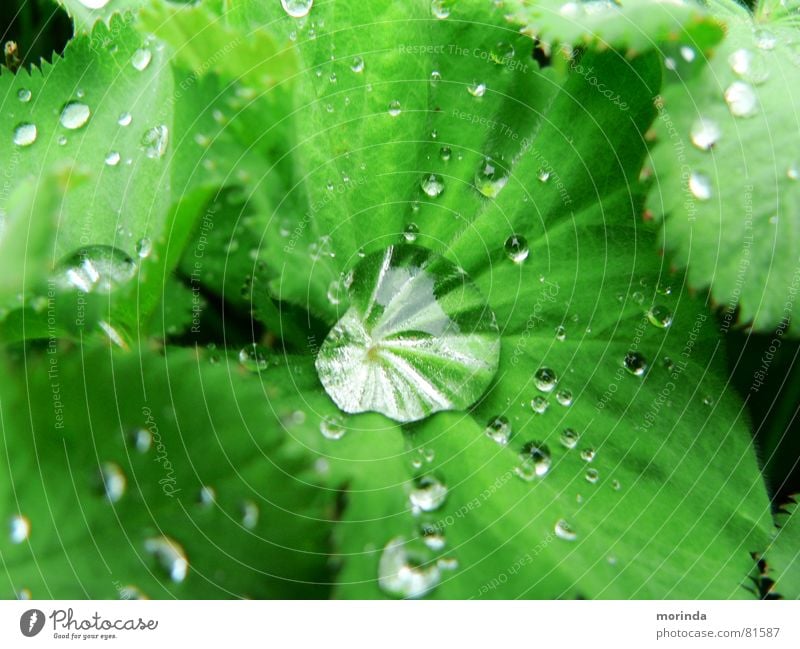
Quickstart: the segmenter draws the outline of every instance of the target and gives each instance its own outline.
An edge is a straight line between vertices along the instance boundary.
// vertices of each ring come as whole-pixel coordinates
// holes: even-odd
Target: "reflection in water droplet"
[[[574,449],[577,445],[579,441],[579,435],[574,429],[570,428],[565,428],[562,432],[560,436],[560,441],[563,446],[569,449]]]
[[[549,407],[549,403],[546,397],[538,395],[532,399],[530,403],[531,407],[535,413],[540,414],[544,414]]]
[[[758,100],[755,91],[748,83],[741,81],[735,81],[726,89],[724,94],[725,100],[728,105],[731,114],[737,117],[748,117],[752,116],[757,112]]]
[[[623,360],[623,366],[629,373],[635,376],[643,376],[646,372],[648,368],[648,365],[645,358],[641,353],[634,351],[630,351],[625,356]]]
[[[441,578],[441,573],[435,562],[428,562],[421,554],[410,551],[406,548],[406,543],[404,537],[395,537],[387,543],[382,552],[379,563],[378,574],[379,586],[386,593],[393,596],[414,599],[420,598],[431,592],[438,584]]]
[[[566,520],[560,519],[555,523],[554,531],[557,537],[567,541],[575,541],[577,538],[577,534]]]
[[[451,157],[452,153],[451,148],[443,145],[440,149],[440,157],[442,161],[449,161]]]
[[[553,370],[547,367],[540,367],[534,375],[534,383],[537,389],[543,392],[548,393],[553,391],[557,384],[557,375]]]
[[[494,159],[487,157],[481,163],[476,172],[474,179],[474,185],[481,194],[489,198],[495,198],[506,185],[508,181],[509,177],[507,170],[498,164]]]
[[[31,123],[19,123],[14,130],[13,139],[14,144],[24,147],[29,146],[35,142],[37,137],[37,127]]]
[[[594,484],[599,480],[599,472],[595,469],[588,469],[585,474],[585,478],[587,482]]]
[[[560,325],[556,329],[555,334],[556,340],[562,342],[567,339],[566,338],[566,329],[565,327]]]
[[[60,122],[63,127],[72,130],[78,129],[84,126],[87,122],[90,116],[91,112],[87,105],[78,101],[69,101],[62,108],[60,118]]]
[[[171,580],[176,583],[180,583],[184,581],[188,573],[189,567],[189,562],[184,550],[177,542],[170,538],[165,536],[160,536],[146,539],[144,545],[145,551],[155,557],[163,570],[165,570]]]
[[[443,20],[449,17],[450,13],[450,9],[447,3],[447,0],[432,0],[431,5],[431,12],[434,17],[440,20]]]
[[[571,405],[573,401],[573,395],[571,391],[566,389],[561,389],[556,394],[556,399],[559,404],[565,407],[567,407]]]
[[[100,469],[100,478],[106,498],[113,503],[117,502],[122,498],[126,491],[127,485],[127,480],[125,475],[119,465],[113,462],[105,462]]]
[[[523,235],[513,234],[504,242],[504,249],[508,258],[512,260],[515,263],[521,263],[528,258],[530,250],[526,239]]]
[[[14,515],[10,520],[10,541],[14,544],[19,544],[24,542],[30,537],[31,525],[29,520],[26,516],[20,515]]]
[[[654,305],[647,311],[647,316],[650,323],[659,328],[668,328],[672,323],[673,315],[670,309],[661,305]]]
[[[510,439],[512,431],[510,422],[507,417],[501,415],[493,418],[487,425],[485,431],[488,437],[499,444],[506,445]]]
[[[690,133],[690,138],[695,147],[701,150],[708,151],[717,143],[721,136],[721,130],[715,121],[707,118],[698,118],[692,125]]]
[[[152,57],[152,52],[147,48],[140,48],[136,50],[132,56],[131,62],[134,68],[139,71],[144,71],[150,64]]]
[[[357,56],[353,58],[350,66],[352,71],[356,73],[360,73],[364,71],[365,65],[364,60],[361,56]]]
[[[29,102],[32,96],[32,92],[28,89],[22,88],[17,91],[17,97],[20,102],[25,103]]]
[[[84,248],[63,260],[58,265],[58,277],[57,282],[62,289],[76,289],[85,293],[109,293],[128,282],[135,276],[137,267],[133,259],[122,251],[111,246],[97,245]]]
[[[411,243],[415,242],[419,234],[419,227],[414,223],[410,223],[404,228],[403,236],[406,242]]]
[[[520,457],[524,464],[529,462],[536,476],[541,478],[548,473],[551,466],[551,456],[549,448],[543,443],[536,441],[532,441],[525,444],[522,449]]]
[[[145,131],[142,137],[141,144],[148,158],[156,159],[163,157],[166,152],[169,140],[169,132],[167,126],[162,124],[157,126],[152,127]]]
[[[421,184],[421,188],[426,195],[433,198],[438,197],[444,190],[444,183],[441,176],[436,174],[431,174],[423,177]]]
[[[434,511],[442,506],[446,498],[448,491],[446,486],[440,480],[433,476],[425,476],[416,480],[412,489],[409,494],[409,500],[413,509],[426,512]]]
[[[582,460],[586,462],[591,462],[595,459],[596,455],[596,451],[592,448],[586,448],[582,450],[580,455]]]
[[[319,428],[322,435],[327,439],[332,440],[336,440],[340,439],[345,435],[346,431],[342,417],[337,415],[328,415],[321,420]]]
[[[148,258],[152,251],[152,241],[148,238],[141,238],[136,244],[136,252],[139,258]]]
[[[493,314],[485,308],[485,301],[470,279],[452,263],[429,251],[412,245],[402,245],[369,254],[355,267],[349,293],[349,309],[327,335],[316,360],[316,368],[326,392],[343,411],[350,413],[377,411],[399,421],[414,421],[441,410],[461,409],[470,405],[481,396],[496,371],[499,351],[498,330]]]
[[[313,0],[281,0],[281,6],[288,16],[295,18],[303,18],[309,14],[313,5]]]

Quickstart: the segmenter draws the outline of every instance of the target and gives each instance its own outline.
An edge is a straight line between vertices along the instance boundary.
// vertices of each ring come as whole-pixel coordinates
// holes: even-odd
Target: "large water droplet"
[[[549,448],[543,443],[536,441],[532,441],[525,444],[522,449],[521,456],[523,463],[530,463],[532,469],[537,477],[541,477],[545,475],[549,472],[551,465],[551,454]]]
[[[281,0],[281,5],[286,14],[293,18],[303,18],[309,14],[313,5],[313,0]]]
[[[447,0],[432,0],[431,5],[431,12],[434,17],[440,20],[444,20],[450,16],[450,9]]]
[[[89,107],[84,103],[77,101],[70,101],[65,104],[61,110],[60,121],[63,127],[72,130],[78,129],[84,126],[87,122],[91,114]]]
[[[707,118],[699,118],[693,123],[690,133],[690,138],[693,144],[698,148],[705,151],[710,150],[717,142],[721,136],[721,130],[715,121]]]
[[[13,139],[14,144],[24,147],[29,146],[35,142],[37,137],[37,127],[31,123],[21,123],[14,128]]]
[[[148,67],[152,59],[152,51],[148,48],[139,48],[132,54],[131,63],[136,70],[143,71]]]
[[[691,172],[688,183],[689,189],[692,195],[699,200],[709,200],[712,195],[712,188],[710,178],[704,174],[697,172]]]
[[[393,596],[414,599],[420,598],[431,592],[439,583],[441,576],[439,568],[435,562],[428,561],[419,553],[408,550],[404,537],[395,537],[387,543],[382,552],[378,570],[379,586],[386,593]]]
[[[647,311],[647,316],[650,323],[659,328],[667,328],[672,324],[673,316],[672,311],[667,307],[660,305],[654,305]]]
[[[446,498],[448,491],[446,485],[440,480],[433,476],[425,476],[416,480],[412,489],[409,494],[409,501],[414,509],[426,512],[434,511],[440,508],[443,504]]]
[[[438,197],[444,190],[444,182],[441,176],[437,174],[430,174],[425,176],[424,176],[421,182],[421,188],[426,195],[433,198]]]
[[[548,410],[549,406],[549,402],[545,396],[538,395],[531,400],[531,407],[535,413],[540,414],[544,414]]]
[[[87,247],[75,253],[59,263],[58,281],[62,289],[76,289],[85,293],[109,293],[128,282],[135,276],[137,267],[132,258],[122,251],[112,246],[98,245]]]
[[[481,194],[489,198],[495,198],[506,185],[509,179],[508,172],[493,159],[487,157],[482,162],[475,174],[474,183],[475,186]]]
[[[450,262],[427,250],[404,244],[368,255],[355,267],[349,292],[350,308],[328,334],[317,357],[316,368],[326,392],[343,411],[350,413],[377,411],[397,421],[415,421],[438,411],[467,408],[483,394],[497,368],[499,352],[499,334],[493,313],[486,308],[484,298],[466,274]]]
[[[155,159],[163,157],[167,149],[169,138],[169,132],[166,125],[159,125],[150,128],[143,134],[141,144],[147,157]]]
[[[509,259],[516,263],[521,263],[528,258],[530,250],[526,239],[523,235],[513,234],[504,242],[504,249]]]
[[[725,100],[728,105],[731,114],[737,117],[749,117],[753,115],[757,112],[758,104],[758,100],[755,92],[750,84],[742,81],[735,81],[726,89],[724,94]]]
[[[125,112],[121,114],[116,122],[121,126],[129,126],[132,121],[132,116],[129,112]]]
[[[165,536],[160,536],[145,540],[144,548],[146,552],[154,556],[157,560],[162,569],[166,571],[170,579],[176,583],[180,583],[184,581],[188,573],[189,567],[189,562],[186,554],[182,546],[172,539]]]
[[[485,431],[488,437],[499,444],[506,445],[510,439],[512,431],[510,422],[507,417],[501,415],[495,417],[488,422]]]
[[[648,365],[643,355],[636,351],[630,351],[625,356],[623,360],[623,366],[629,373],[635,376],[643,376],[646,372],[648,368]]]
[[[106,155],[104,159],[105,164],[109,166],[117,166],[120,161],[121,157],[119,152],[115,151],[109,151]]]
[[[534,383],[538,390],[547,393],[552,392],[555,388],[557,384],[557,375],[553,370],[547,367],[541,367],[534,373]]]
[[[321,433],[326,439],[333,440],[337,440],[342,438],[346,432],[343,418],[338,415],[327,415],[321,420],[319,428]]]
[[[17,93],[17,97],[20,102],[24,103],[28,103],[32,96],[32,92],[28,89],[20,88]]]
[[[577,535],[570,524],[565,519],[560,519],[555,523],[554,532],[558,538],[568,541],[574,541],[577,539]]]

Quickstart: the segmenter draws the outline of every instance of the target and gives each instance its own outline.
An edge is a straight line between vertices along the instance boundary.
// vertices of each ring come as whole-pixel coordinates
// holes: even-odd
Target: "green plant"
[[[0,422],[3,430],[0,494],[12,533],[0,537],[5,597],[436,597],[746,598],[799,595],[795,505],[767,491],[741,396],[731,386],[723,337],[748,326],[786,341],[795,334],[797,149],[775,140],[797,140],[791,96],[799,39],[793,3],[762,2],[753,14],[735,4],[625,0],[619,4],[468,0],[396,2],[207,0],[187,7],[162,0],[60,1],[76,28],[61,57],[0,74],[2,235]],[[764,463],[784,435],[788,413],[761,454]],[[791,360],[786,379],[798,385]]]

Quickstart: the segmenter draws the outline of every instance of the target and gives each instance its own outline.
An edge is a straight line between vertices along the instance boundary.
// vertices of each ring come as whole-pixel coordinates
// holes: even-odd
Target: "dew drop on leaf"
[[[62,107],[60,118],[60,122],[63,127],[71,130],[75,130],[84,126],[87,122],[91,114],[89,107],[84,103],[77,101],[69,101]]]
[[[441,160],[446,162],[450,160],[452,153],[451,148],[447,146],[442,146],[439,153]]]
[[[132,66],[138,71],[144,71],[149,65],[152,59],[152,51],[148,48],[138,48],[133,54],[131,60]]]
[[[434,476],[424,476],[415,480],[412,488],[409,494],[409,501],[413,509],[417,511],[430,512],[439,509],[443,504],[447,496],[448,491],[446,485],[440,480]]]
[[[260,510],[257,504],[251,500],[246,500],[241,503],[241,522],[243,527],[252,530],[257,526],[260,515]]]
[[[9,524],[10,540],[13,544],[20,544],[27,540],[30,536],[31,526],[30,520],[25,515],[15,515],[11,517]]]
[[[488,423],[485,429],[485,432],[488,437],[497,443],[503,445],[507,444],[509,442],[512,432],[511,425],[507,417],[500,415],[491,419]]]
[[[152,433],[147,428],[137,428],[131,432],[130,437],[132,446],[140,453],[145,453],[149,451],[152,445],[153,437]]]
[[[149,257],[152,252],[153,247],[150,239],[145,237],[138,240],[136,244],[136,252],[139,258],[145,258]]]
[[[549,403],[546,397],[538,395],[532,399],[530,403],[531,407],[535,413],[539,414],[543,414],[547,411],[549,407]]]
[[[149,598],[137,587],[133,585],[127,585],[119,588],[119,600],[148,600]]]
[[[543,392],[548,393],[553,391],[557,384],[557,375],[553,370],[547,367],[541,367],[534,373],[534,383],[537,389]]]
[[[486,92],[487,88],[485,83],[476,81],[469,85],[467,88],[468,93],[472,96],[476,98],[480,98],[484,96]]]
[[[762,55],[757,55],[748,49],[740,48],[732,53],[728,58],[728,62],[732,70],[740,77],[744,80],[752,83],[759,84],[764,83],[769,77],[769,68],[767,63]]]
[[[419,233],[419,227],[414,223],[409,223],[405,228],[403,233],[403,237],[406,242],[411,243],[415,242],[418,237]]]
[[[518,264],[523,262],[528,258],[530,250],[526,239],[523,235],[513,234],[507,238],[504,244],[504,249],[507,256],[511,261]]]
[[[426,557],[417,552],[409,551],[406,547],[406,540],[402,537],[395,537],[388,542],[383,550],[379,561],[378,574],[378,582],[380,587],[385,593],[397,597],[415,599],[423,597],[432,591],[439,584],[441,577],[440,570],[435,562],[426,561]]]
[[[763,28],[755,30],[754,34],[756,45],[759,49],[766,50],[768,51],[773,49],[777,43],[777,36],[771,31]]]
[[[255,373],[265,370],[268,366],[268,360],[266,355],[257,343],[250,343],[241,349],[238,356],[238,359],[241,366],[248,371]]]
[[[670,309],[661,305],[654,305],[647,311],[647,316],[650,323],[659,328],[668,328],[672,323],[673,315]]]
[[[147,553],[155,557],[159,565],[173,582],[180,583],[184,581],[188,573],[189,567],[189,562],[186,554],[182,546],[172,539],[165,536],[159,536],[146,539],[144,544],[144,548]]]
[[[118,118],[117,123],[121,126],[129,126],[132,121],[132,115],[127,112],[123,112]]]
[[[163,157],[167,149],[169,137],[168,127],[165,125],[157,125],[146,130],[142,137],[141,144],[148,158],[156,159]]]
[[[281,0],[281,6],[288,16],[295,18],[303,18],[309,14],[313,5],[313,0]]]
[[[331,440],[339,440],[345,435],[346,431],[342,417],[338,415],[329,415],[322,418],[319,428],[320,432],[324,438]]]
[[[58,264],[58,282],[63,289],[77,289],[85,294],[94,292],[106,294],[127,283],[135,276],[137,267],[132,258],[118,248],[104,245],[97,245],[84,248],[71,255]]]
[[[699,200],[707,200],[711,198],[712,194],[711,180],[704,174],[697,172],[691,172],[688,183],[689,189],[692,195]]]
[[[574,429],[570,428],[565,428],[562,432],[560,436],[560,441],[563,446],[569,449],[574,449],[577,445],[579,441],[579,435]]]
[[[508,172],[493,159],[487,156],[482,162],[475,173],[474,184],[477,190],[484,196],[491,198],[495,198],[506,185],[509,179]]]
[[[586,448],[582,450],[580,455],[582,460],[586,462],[591,462],[595,459],[596,455],[596,451],[592,448]]]
[[[707,118],[698,118],[692,125],[690,133],[690,138],[695,147],[704,151],[708,151],[717,143],[721,136],[721,130],[715,121]]]
[[[563,342],[566,338],[566,328],[560,324],[555,331],[555,336],[557,341]]]
[[[389,103],[388,108],[388,112],[390,116],[395,117],[399,116],[401,113],[401,106],[400,101],[394,100]]]
[[[352,71],[356,73],[360,73],[364,71],[365,65],[364,60],[361,56],[357,56],[353,58],[350,67]]]
[[[577,534],[569,523],[565,519],[561,519],[556,522],[554,529],[555,535],[559,538],[568,541],[575,541],[577,538]]]
[[[724,96],[725,100],[732,115],[736,117],[749,117],[754,115],[757,111],[758,101],[755,92],[750,84],[742,81],[733,81],[725,91]]]
[[[37,127],[31,123],[21,123],[16,126],[13,135],[13,140],[14,144],[23,147],[29,146],[35,142],[37,137]]]
[[[118,502],[125,494],[127,487],[127,480],[125,475],[120,466],[113,462],[104,462],[100,469],[100,478],[106,499],[112,503]]]
[[[431,12],[434,17],[440,20],[444,20],[450,16],[450,9],[447,3],[447,0],[432,0],[431,5]]]
[[[17,93],[17,97],[20,102],[25,103],[29,102],[32,96],[32,92],[28,89],[20,88]]]
[[[586,481],[592,484],[596,483],[599,479],[599,472],[595,469],[588,469],[585,474]]]
[[[444,190],[444,182],[441,176],[437,174],[430,174],[425,176],[424,176],[420,184],[421,188],[426,195],[432,198],[438,197]]]
[[[625,354],[623,361],[623,367],[631,374],[638,377],[642,376],[646,373],[648,366],[646,360],[642,354],[636,351],[631,351]]]
[[[115,166],[119,164],[121,157],[118,151],[110,151],[105,155],[104,161],[107,166]]]
[[[572,405],[573,399],[573,395],[571,391],[566,389],[561,389],[556,394],[556,399],[559,404],[565,407]]]
[[[441,551],[446,546],[446,540],[443,534],[433,525],[423,525],[421,529],[421,537],[426,547],[433,551]]]
[[[536,476],[542,477],[549,472],[551,465],[551,454],[549,448],[543,443],[536,441],[530,441],[525,444],[522,449],[521,456],[523,463],[530,462]]]

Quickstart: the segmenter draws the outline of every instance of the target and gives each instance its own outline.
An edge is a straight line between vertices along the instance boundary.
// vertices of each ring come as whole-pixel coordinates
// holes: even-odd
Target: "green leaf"
[[[668,42],[683,41],[704,49],[717,43],[723,35],[721,28],[706,12],[704,8],[693,0],[614,0],[578,1],[548,0],[512,0],[507,3],[511,19],[524,26],[524,31],[548,44],[585,45],[626,49],[632,53],[642,52]]]
[[[133,12],[145,4],[150,0],[54,0],[64,8],[72,19],[76,33],[92,31],[96,23],[101,21],[108,24],[119,16],[124,15],[127,22],[133,18]]]
[[[800,523],[798,525],[797,502],[793,499],[780,511],[775,515],[775,523],[778,529],[774,539],[765,553],[768,570],[767,576],[774,581],[773,592],[787,599],[800,599]]]
[[[85,350],[82,356],[56,345],[29,356],[24,365],[11,364],[0,385],[3,445],[0,455],[7,470],[0,476],[0,492],[13,528],[0,536],[0,554],[6,575],[0,594],[8,599],[25,590],[36,598],[125,598],[140,595],[156,598],[321,597],[326,593],[325,542],[330,495],[294,478],[312,467],[307,456],[292,457],[281,450],[284,427],[276,412],[280,405],[262,392],[262,386],[236,366],[199,357],[190,350],[166,349],[166,356],[142,350],[133,353]],[[28,390],[14,389],[10,374],[30,371]],[[158,540],[165,538],[174,544],[166,547]],[[252,404],[240,412],[241,403]]]
[[[690,285],[699,289],[709,288],[715,302],[726,308],[725,327],[737,322],[764,331],[779,329],[797,334],[798,308],[796,299],[798,257],[796,208],[800,199],[800,166],[795,154],[798,144],[793,94],[800,78],[796,48],[797,30],[794,25],[754,21],[746,8],[728,6],[719,12],[727,22],[727,37],[708,62],[699,56],[688,62],[677,55],[670,59],[659,107],[660,116],[656,123],[657,141],[648,173],[655,175],[647,206],[659,218],[664,218],[663,243],[675,264],[688,268]]]

